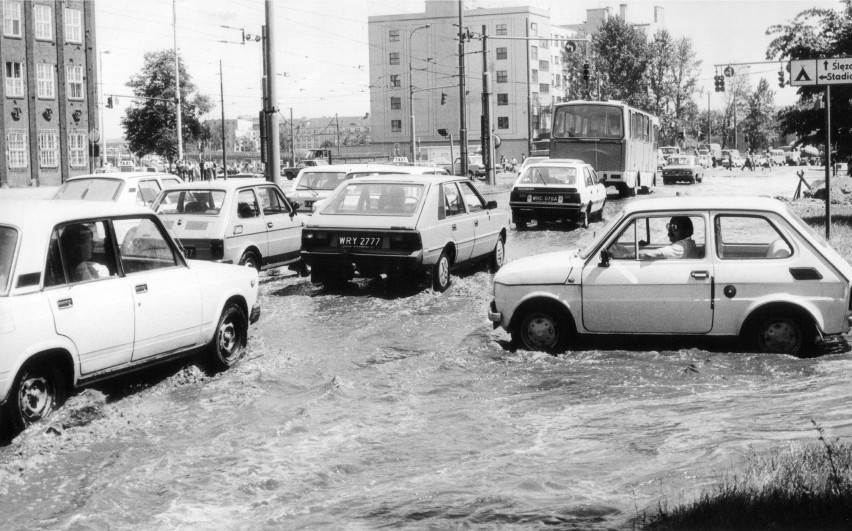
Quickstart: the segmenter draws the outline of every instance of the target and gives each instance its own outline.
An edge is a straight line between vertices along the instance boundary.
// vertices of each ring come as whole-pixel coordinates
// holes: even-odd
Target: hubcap
[[[504,247],[502,241],[498,241],[497,246],[495,250],[495,261],[497,266],[501,266],[503,264],[504,256]]]
[[[766,326],[764,330],[762,339],[767,349],[773,352],[791,352],[795,350],[799,341],[799,336],[797,327],[788,319],[774,320]]]
[[[442,257],[439,264],[439,281],[441,286],[447,286],[449,279],[449,265],[447,257]]]
[[[234,354],[237,347],[238,336],[234,325],[230,320],[226,320],[222,325],[219,332],[219,339],[218,343],[219,347],[219,351],[223,359],[230,359]]]
[[[50,411],[52,407],[52,385],[45,377],[32,377],[25,380],[21,383],[18,399],[19,405],[19,409],[27,424],[34,422],[46,416]]]
[[[547,349],[553,347],[556,343],[558,335],[554,321],[550,317],[543,315],[535,315],[527,318],[523,332],[524,342],[531,348],[535,350]]]

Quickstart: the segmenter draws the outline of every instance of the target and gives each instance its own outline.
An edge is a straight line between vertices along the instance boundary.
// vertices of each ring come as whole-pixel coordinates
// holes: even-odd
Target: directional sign
[[[790,84],[794,86],[818,86],[848,84],[852,84],[852,58],[839,58],[832,58],[797,60],[791,61],[790,73],[791,77]]]

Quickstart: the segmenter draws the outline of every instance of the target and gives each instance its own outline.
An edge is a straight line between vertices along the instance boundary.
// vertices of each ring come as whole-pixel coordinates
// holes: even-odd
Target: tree
[[[748,138],[751,149],[767,149],[772,147],[772,142],[777,136],[775,121],[774,91],[771,90],[766,79],[761,78],[755,91],[748,97],[745,116],[743,120],[743,132]]]
[[[745,101],[747,101],[750,91],[749,81],[748,77],[749,73],[747,69],[741,71],[730,77],[725,77],[726,89],[724,93],[725,101],[725,109],[722,124],[722,128],[720,132],[722,136],[721,147],[724,148],[730,145],[735,148],[737,143],[734,140],[736,135],[735,131],[742,120],[744,116]]]
[[[788,24],[771,26],[767,30],[767,35],[776,35],[767,50],[767,59],[801,59],[823,57],[846,57],[852,55],[852,0],[841,0],[844,7],[837,11],[830,9],[809,9],[800,13]],[[814,102],[822,97],[823,87],[803,86],[798,88],[799,101],[796,105],[784,108],[778,114],[783,134],[795,134],[798,138],[796,145],[812,145],[825,144],[825,111],[814,109]],[[852,85],[836,85],[831,88],[832,139],[836,144],[839,157],[844,158],[852,152]]]
[[[629,25],[620,17],[612,17],[607,20],[593,37],[592,44],[594,52],[593,69],[596,81],[599,85],[600,100],[619,100],[641,109],[648,109],[648,79],[645,74],[649,63],[650,50],[644,30]]]
[[[127,85],[134,93],[134,102],[127,110],[121,121],[130,150],[138,155],[156,154],[165,158],[171,163],[177,159],[177,150],[174,60],[174,54],[170,49],[145,53],[142,70],[131,78]],[[199,118],[210,111],[212,106],[208,97],[198,93],[195,85],[186,70],[184,61],[179,59],[182,130],[182,139],[185,145],[203,138],[205,133]]]

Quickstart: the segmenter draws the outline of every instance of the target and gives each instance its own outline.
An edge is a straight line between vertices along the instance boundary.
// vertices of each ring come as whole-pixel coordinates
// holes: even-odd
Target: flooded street
[[[330,529],[502,527],[584,529],[628,528],[644,512],[694,499],[752,451],[818,441],[814,421],[831,437],[852,437],[848,406],[852,398],[852,357],[843,338],[818,345],[819,355],[808,359],[728,351],[731,345],[655,340],[613,340],[558,356],[509,350],[509,335],[487,321],[492,275],[481,270],[462,271],[445,294],[419,289],[394,291],[379,280],[353,282],[332,292],[284,270],[262,276],[262,317],[250,333],[248,357],[234,369],[211,377],[192,364],[179,363],[75,395],[48,425],[33,426],[0,451],[0,528],[5,529]],[[653,195],[756,194],[791,197],[797,181],[793,168],[764,173],[714,172],[700,185],[658,187]],[[571,247],[603,225],[595,222],[587,230],[568,230],[559,223],[508,234],[507,260]],[[608,218],[626,202],[610,194],[604,218]],[[508,192],[489,196],[507,209]]]

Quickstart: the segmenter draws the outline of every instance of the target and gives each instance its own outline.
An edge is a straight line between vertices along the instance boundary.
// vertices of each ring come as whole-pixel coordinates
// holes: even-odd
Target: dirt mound
[[[839,174],[831,177],[831,203],[839,205],[852,205],[852,178]],[[813,189],[802,192],[803,197],[816,199],[824,201],[826,196],[825,180],[820,180],[813,183]]]

